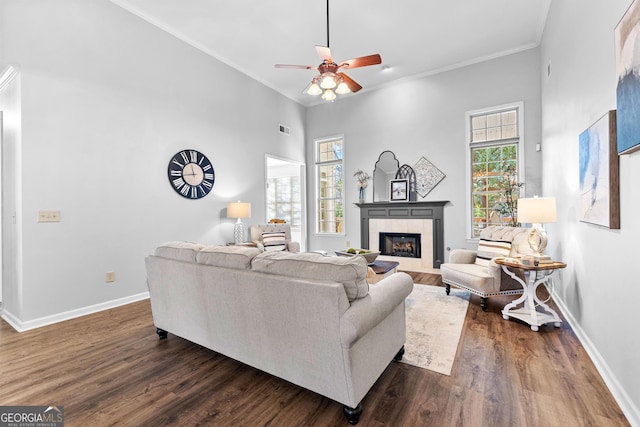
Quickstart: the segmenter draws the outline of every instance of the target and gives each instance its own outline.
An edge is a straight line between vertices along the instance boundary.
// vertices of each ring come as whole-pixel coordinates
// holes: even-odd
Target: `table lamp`
[[[232,202],[228,203],[227,208],[227,218],[237,218],[237,221],[234,226],[234,240],[237,245],[245,241],[244,232],[244,226],[241,220],[245,218],[250,218],[251,214],[251,204],[247,202]]]
[[[517,220],[521,223],[531,223],[532,227],[528,238],[529,244],[532,250],[542,256],[547,244],[547,236],[542,224],[556,222],[556,199],[552,197],[535,197],[533,198],[521,198],[517,200]]]

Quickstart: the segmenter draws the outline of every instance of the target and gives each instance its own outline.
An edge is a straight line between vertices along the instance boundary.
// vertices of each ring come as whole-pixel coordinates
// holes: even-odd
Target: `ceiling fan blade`
[[[317,67],[316,66],[302,65],[279,64],[274,64],[276,68],[293,69],[317,69]]]
[[[358,92],[361,88],[362,90],[362,86],[360,85],[348,76],[345,74],[339,71],[338,75],[340,75],[344,80],[344,81],[349,88],[353,93]]]
[[[350,69],[372,65],[381,64],[381,57],[378,53],[373,55],[369,55],[341,62],[339,67],[342,67]]]
[[[319,56],[325,61],[329,62],[329,63],[333,62],[332,59],[330,49],[329,47],[322,46],[316,45],[316,50]]]

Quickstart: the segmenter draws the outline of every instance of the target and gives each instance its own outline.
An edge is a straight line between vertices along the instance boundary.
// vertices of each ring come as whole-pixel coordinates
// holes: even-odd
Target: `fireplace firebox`
[[[414,233],[379,232],[379,249],[382,255],[415,258],[421,258],[421,235]]]

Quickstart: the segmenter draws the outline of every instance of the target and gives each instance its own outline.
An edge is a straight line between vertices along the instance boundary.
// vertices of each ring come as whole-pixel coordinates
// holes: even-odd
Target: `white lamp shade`
[[[522,198],[517,200],[517,216],[518,222],[522,223],[539,224],[555,222],[556,220],[556,199],[553,197],[535,197],[533,198]]]
[[[243,202],[237,201],[239,202],[232,202],[228,203],[227,208],[227,218],[251,218],[251,204],[248,202]]]
[[[322,90],[316,82],[314,80],[309,86],[306,92],[306,93],[310,95],[315,96],[322,94],[323,92]]]
[[[335,93],[330,89],[326,89],[323,94],[321,98],[326,101],[333,101],[336,97]]]
[[[320,87],[323,89],[331,89],[335,87],[336,87],[337,83],[333,73],[324,73],[322,76],[320,83]]]
[[[335,91],[338,94],[346,94],[351,92],[351,91],[345,82],[340,82]]]

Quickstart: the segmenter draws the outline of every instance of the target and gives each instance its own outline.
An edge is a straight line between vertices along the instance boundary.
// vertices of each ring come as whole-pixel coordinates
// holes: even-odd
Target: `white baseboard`
[[[2,310],[2,318],[14,328],[17,332],[22,332],[60,322],[106,310],[135,302],[149,298],[149,292],[142,293],[82,308],[40,318],[24,322],[19,319],[14,315],[6,310]]]
[[[559,308],[584,348],[587,352],[611,393],[629,422],[633,426],[640,427],[640,411],[624,389],[620,384],[606,362],[580,325],[570,312],[564,302],[555,291],[555,288],[552,293],[553,299],[556,304]]]

